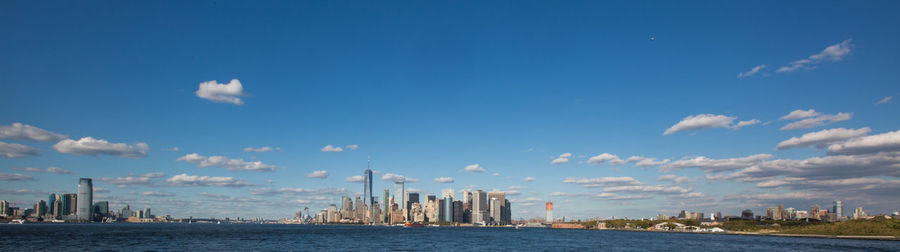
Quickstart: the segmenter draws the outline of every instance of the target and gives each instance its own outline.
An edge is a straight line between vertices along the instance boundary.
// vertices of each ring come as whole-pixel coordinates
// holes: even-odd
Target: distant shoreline
[[[844,239],[869,240],[900,241],[900,237],[888,236],[871,236],[849,235],[830,235],[808,234],[769,233],[751,232],[730,231],[722,232],[692,232],[670,231],[639,230],[631,229],[598,229],[598,231],[613,231],[636,232],[674,233],[685,234],[692,234],[725,235],[737,235],[760,236],[787,237],[813,238],[834,239]]]

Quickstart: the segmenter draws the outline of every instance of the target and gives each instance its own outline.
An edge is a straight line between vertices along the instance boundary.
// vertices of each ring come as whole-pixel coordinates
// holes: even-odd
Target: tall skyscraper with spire
[[[370,168],[370,161],[369,161],[367,166],[368,166],[364,173],[364,204],[370,207],[372,206],[374,199],[372,181],[373,183],[373,173]]]

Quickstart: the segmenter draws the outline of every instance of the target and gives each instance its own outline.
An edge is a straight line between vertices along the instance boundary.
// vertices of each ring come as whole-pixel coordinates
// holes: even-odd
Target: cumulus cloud
[[[246,147],[244,148],[244,152],[250,152],[261,153],[279,150],[281,149],[278,147],[274,147],[264,146],[262,147],[257,148],[251,147]]]
[[[567,163],[569,162],[569,158],[573,155],[572,154],[567,152],[567,153],[560,154],[559,156],[551,161],[551,164],[562,164]]]
[[[244,102],[238,97],[246,95],[243,91],[242,85],[238,79],[233,79],[227,84],[218,83],[214,80],[203,82],[200,83],[198,89],[195,93],[197,97],[203,98],[214,102],[227,103],[238,105],[242,105]]]
[[[756,182],[775,179],[780,176],[787,177],[795,177],[811,179],[840,179],[873,176],[881,176],[900,177],[900,170],[896,169],[900,166],[900,153],[894,152],[881,152],[877,153],[858,155],[840,155],[820,157],[813,157],[801,160],[785,159],[771,160],[752,165],[729,174],[711,175],[706,176],[708,181],[721,180],[731,180],[743,182]]]
[[[536,180],[536,178],[532,177],[527,177],[523,180],[525,180],[525,182],[531,182]]]
[[[665,171],[672,171],[687,168],[697,168],[709,172],[715,172],[735,170],[751,166],[773,157],[769,154],[757,154],[739,158],[717,159],[713,159],[703,156],[688,158],[683,158],[663,166],[662,166],[660,170]]]
[[[631,156],[625,161],[628,162],[635,162],[635,165],[641,167],[649,167],[656,166],[668,163],[671,160],[667,159],[657,161],[655,158],[651,158],[640,156]]]
[[[439,177],[434,179],[434,181],[438,183],[453,183],[454,181],[455,180],[451,177]]]
[[[891,101],[892,100],[892,96],[887,96],[875,103],[877,105],[885,104]]]
[[[487,171],[483,168],[483,167],[478,164],[473,164],[471,165],[467,165],[464,169],[465,171],[470,172],[474,172],[479,173]]]
[[[214,166],[228,170],[237,171],[250,171],[269,172],[273,171],[278,167],[265,164],[260,161],[249,162],[242,159],[232,159],[222,156],[212,156],[208,157],[200,155],[196,153],[190,153],[175,160],[178,161],[182,161],[190,163],[196,163],[200,168]]]
[[[162,197],[168,197],[175,196],[175,194],[166,192],[152,191],[147,191],[142,193],[143,196]]]
[[[343,150],[343,148],[339,147],[331,146],[333,145],[327,145],[320,150],[323,152],[342,152]]]
[[[359,146],[355,144],[353,144],[345,146],[346,149],[349,150],[356,150],[360,147]]]
[[[123,186],[128,185],[139,185],[150,186],[154,184],[154,179],[162,177],[165,175],[162,173],[147,173],[140,175],[135,175],[131,174],[125,177],[117,177],[113,178],[109,177],[100,178],[100,181],[115,185]]]
[[[311,178],[318,178],[323,179],[327,177],[328,175],[328,171],[324,170],[317,170],[319,171],[314,171],[306,175],[306,177]]]
[[[32,167],[18,168],[20,167],[14,167],[13,170],[25,171],[30,172],[42,172],[60,174],[76,174],[73,172],[62,168],[56,167],[50,167],[43,169]]]
[[[738,80],[739,79],[751,76],[756,74],[761,70],[767,67],[768,66],[764,64],[762,65],[758,65],[746,72],[742,72],[737,75]]]
[[[608,153],[603,153],[589,158],[587,162],[593,164],[602,164],[608,162],[613,165],[616,165],[624,163],[625,161],[621,159],[616,155]]]
[[[355,176],[351,176],[346,178],[346,182],[357,183],[364,183],[365,179],[365,177],[361,175],[357,175]]]
[[[801,137],[793,137],[787,140],[780,142],[776,147],[776,149],[781,150],[793,148],[800,148],[814,145],[818,148],[825,148],[829,144],[844,141],[848,139],[864,136],[872,130],[867,127],[858,129],[850,129],[842,128],[828,129],[820,131],[803,134]]]
[[[587,178],[575,178],[571,177],[563,180],[563,183],[583,185],[585,187],[603,187],[608,186],[631,185],[638,185],[642,183],[631,177],[627,177],[623,176],[621,177],[609,177]]]
[[[846,56],[850,54],[852,45],[850,38],[840,43],[826,47],[822,52],[810,56],[806,58],[794,61],[785,66],[777,69],[776,72],[780,73],[791,72],[801,69],[805,69],[810,70],[816,68],[817,65],[823,62],[834,62],[841,61]]]
[[[52,132],[29,125],[17,122],[10,125],[0,125],[0,139],[14,139],[19,140],[42,141],[57,141],[67,138],[64,135]]]
[[[21,158],[29,156],[33,156],[38,155],[38,150],[34,148],[19,144],[11,143],[0,142],[0,157],[5,158]]]
[[[383,181],[403,182],[410,183],[418,181],[416,180],[418,179],[410,178],[397,174],[387,173],[382,176]]]
[[[34,180],[33,176],[23,174],[13,173],[0,173],[0,181],[23,181]]]
[[[691,182],[691,178],[684,176],[680,176],[672,174],[666,174],[668,175],[663,175],[658,177],[657,180],[660,181],[671,181],[678,184]]]
[[[900,130],[896,131],[890,132],[880,134],[862,137],[854,138],[842,143],[833,144],[828,147],[827,151],[828,155],[862,154],[883,152],[900,151]]]
[[[240,179],[236,179],[233,177],[224,177],[202,176],[179,174],[181,175],[176,175],[166,180],[169,185],[178,186],[204,186],[227,187],[242,187],[251,186],[252,184]]]
[[[753,120],[747,121],[743,121],[744,125],[736,126],[732,126],[733,121],[738,118],[724,115],[704,114],[695,115],[687,116],[664,132],[663,135],[669,135],[678,132],[692,130],[701,130],[715,128],[732,128],[736,129],[741,127],[758,123]]]
[[[738,129],[742,127],[759,124],[761,121],[757,119],[750,119],[752,120],[742,121],[741,121],[736,124],[731,128],[735,129]]]
[[[53,148],[62,153],[81,155],[97,156],[98,155],[109,155],[132,158],[144,158],[149,150],[149,146],[145,143],[141,142],[129,145],[125,143],[112,143],[102,139],[96,139],[92,137],[83,137],[77,141],[70,139],[63,140],[54,145]]]
[[[781,118],[787,120],[805,118],[801,120],[790,123],[782,127],[781,130],[791,130],[812,128],[824,125],[830,123],[848,120],[852,118],[853,113],[839,113],[835,115],[822,114],[811,110],[804,111],[802,110],[796,110]]]

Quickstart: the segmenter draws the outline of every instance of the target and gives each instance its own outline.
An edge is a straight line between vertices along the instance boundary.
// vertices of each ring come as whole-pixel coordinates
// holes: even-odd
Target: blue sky
[[[154,213],[181,216],[287,217],[301,207],[320,208],[362,191],[362,184],[347,181],[363,172],[369,155],[377,178],[376,193],[390,186],[388,173],[416,180],[406,186],[429,194],[446,188],[508,191],[515,218],[543,216],[543,201],[554,201],[557,217],[649,217],[683,210],[735,214],[746,207],[758,211],[779,203],[800,209],[842,198],[847,213],[858,205],[873,213],[900,211],[894,192],[900,188],[900,119],[897,105],[900,27],[897,2],[796,1],[712,2],[444,2],[399,1],[386,3],[334,2],[55,2],[5,1],[0,4],[0,100],[0,198],[25,207],[53,192],[75,192],[78,177],[94,177],[98,200],[109,200],[113,206],[153,207]],[[271,147],[273,152],[247,152],[246,148]],[[314,171],[328,171],[325,178],[308,178]],[[326,145],[343,148],[341,152],[322,151]],[[654,158],[641,165],[631,156]],[[434,182],[439,177],[453,177],[453,183]],[[793,137],[799,138],[780,149],[775,147]],[[465,170],[476,163],[484,172]],[[205,81],[223,85],[200,88]],[[797,110],[794,119],[780,119]],[[572,155],[551,163],[565,153]]]

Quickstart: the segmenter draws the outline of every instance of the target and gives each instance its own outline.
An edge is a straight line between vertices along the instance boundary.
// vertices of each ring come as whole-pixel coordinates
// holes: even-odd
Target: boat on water
[[[14,219],[9,222],[9,224],[24,224],[26,221],[23,219]]]
[[[424,224],[420,223],[410,223],[408,222],[404,224],[404,227],[424,227]]]

